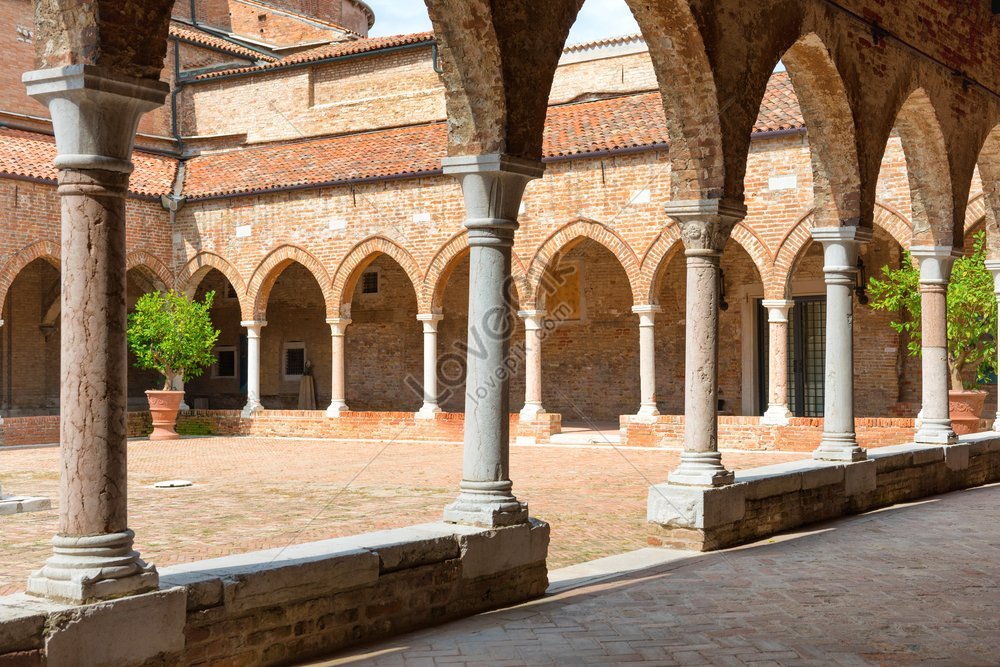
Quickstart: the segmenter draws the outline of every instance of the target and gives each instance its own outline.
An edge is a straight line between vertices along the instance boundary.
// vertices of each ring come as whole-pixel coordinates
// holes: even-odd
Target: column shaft
[[[349,410],[346,400],[346,331],[352,320],[345,318],[333,318],[326,320],[331,327],[332,342],[331,379],[331,403],[327,410],[327,416],[333,418],[339,417],[341,413]]]
[[[437,364],[438,356],[438,324],[444,317],[439,314],[421,314],[416,317],[423,324],[423,404],[416,416],[423,419],[433,419],[437,413],[441,412],[439,401]]]
[[[655,315],[662,310],[659,306],[650,305],[632,307],[633,312],[639,315],[639,350],[640,372],[640,408],[636,416],[637,421],[654,421],[659,414],[657,406],[656,385]]]
[[[247,329],[247,354],[248,358],[247,373],[247,402],[243,410],[243,416],[249,418],[260,412],[263,408],[261,401],[260,382],[260,350],[262,329],[267,323],[263,321],[245,321],[240,324]]]
[[[521,311],[517,314],[523,319],[525,330],[525,403],[520,415],[522,421],[533,421],[537,415],[545,413],[542,400],[542,347],[544,336],[545,311]]]
[[[952,247],[913,246],[910,254],[919,261],[920,269],[922,372],[922,410],[921,425],[915,437],[915,442],[923,444],[952,444],[958,439],[951,425],[949,399],[950,377],[947,338],[947,289],[954,257]]]
[[[795,301],[785,300],[764,300],[763,305],[768,312],[769,337],[768,394],[768,407],[760,423],[768,425],[787,425],[792,415],[789,408],[788,394],[788,314]]]

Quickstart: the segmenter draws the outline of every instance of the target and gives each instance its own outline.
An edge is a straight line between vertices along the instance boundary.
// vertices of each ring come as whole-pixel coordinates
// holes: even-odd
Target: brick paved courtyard
[[[161,566],[294,543],[328,538],[440,519],[442,509],[456,495],[461,469],[461,444],[273,439],[194,438],[172,443],[131,442],[129,446],[130,526],[137,534],[137,547],[147,560]],[[515,493],[530,502],[532,514],[553,524],[550,567],[559,567],[645,546],[646,482],[662,482],[678,460],[677,451],[602,447],[516,446],[511,450]],[[0,517],[0,595],[22,590],[28,573],[39,566],[50,553],[49,541],[57,527],[57,512],[51,511]],[[55,505],[58,497],[58,448],[0,450],[0,481],[6,494],[49,496]],[[725,460],[730,467],[745,468],[807,457],[792,453],[726,453]],[[194,487],[170,490],[152,489],[153,482],[183,478],[195,482]]]
[[[653,664],[658,665],[992,665],[1000,658],[1000,564],[995,556],[1000,539],[1000,485],[992,485],[839,521],[806,532],[732,550],[697,556],[627,576],[615,582],[592,585],[518,607],[478,616],[357,650],[329,664],[426,665],[460,664],[507,665]]]

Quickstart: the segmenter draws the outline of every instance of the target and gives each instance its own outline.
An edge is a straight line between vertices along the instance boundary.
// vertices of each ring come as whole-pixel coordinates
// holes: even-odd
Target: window
[[[298,341],[294,341],[285,343],[283,357],[283,374],[285,380],[299,380],[304,373],[306,361],[305,346],[304,342]]]
[[[362,274],[362,294],[377,294],[379,291],[379,273],[376,271],[369,271]]]
[[[237,356],[235,347],[219,347],[215,349],[215,363],[213,367],[213,377],[218,378],[237,378]]]

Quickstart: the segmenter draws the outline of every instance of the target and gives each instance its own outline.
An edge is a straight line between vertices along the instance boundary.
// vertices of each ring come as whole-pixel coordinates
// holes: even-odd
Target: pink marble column
[[[788,395],[788,315],[795,301],[785,300],[765,300],[761,303],[768,312],[769,334],[769,362],[768,369],[769,373],[768,398],[769,407],[761,419],[761,423],[767,425],[787,425],[792,415],[789,408]]]
[[[327,323],[331,326],[332,350],[331,403],[326,412],[328,417],[335,418],[340,417],[341,413],[349,410],[346,400],[346,376],[345,372],[346,356],[346,331],[352,320],[345,317],[327,319]]]
[[[75,65],[24,74],[29,94],[49,106],[56,137],[62,229],[61,404],[60,427],[61,459],[59,529],[53,540],[55,554],[28,581],[29,594],[78,603],[133,594],[157,588],[159,575],[132,548],[134,536],[127,521],[126,372],[126,305],[125,197],[132,165],[130,160],[137,124],[142,114],[162,104],[168,89],[164,83],[120,77],[97,67]]]

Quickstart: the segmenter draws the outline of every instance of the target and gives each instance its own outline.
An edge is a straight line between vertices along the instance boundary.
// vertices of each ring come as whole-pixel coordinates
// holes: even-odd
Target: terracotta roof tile
[[[56,150],[54,139],[48,135],[5,128],[0,128],[0,175],[5,174],[46,180],[55,183],[57,178],[57,171],[54,165]],[[171,193],[178,161],[169,157],[137,151],[132,155],[135,169],[130,180],[130,192],[141,195],[154,196]]]
[[[793,129],[804,127],[804,121],[798,101],[790,77],[787,72],[779,72],[771,75],[762,103],[760,113],[753,129],[753,133]]]
[[[198,75],[194,80],[206,80],[234,74],[264,72],[275,69],[314,62],[326,59],[363,54],[396,47],[432,42],[434,38],[431,32],[418,33],[374,38],[370,38],[326,44],[315,48],[289,55],[277,61],[259,66],[236,68]]]
[[[254,61],[275,62],[276,58],[203,31],[194,27],[172,22],[169,29],[169,36],[225,52],[246,60]]]

